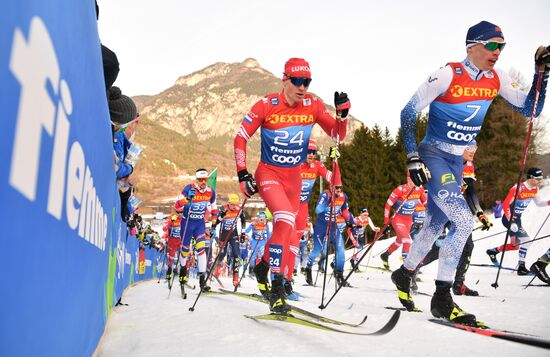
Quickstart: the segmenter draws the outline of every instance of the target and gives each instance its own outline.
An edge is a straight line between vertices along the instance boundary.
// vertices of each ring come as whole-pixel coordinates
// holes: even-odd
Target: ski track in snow
[[[544,349],[501,340],[445,327],[429,322],[430,296],[415,295],[414,300],[423,313],[403,313],[395,329],[385,336],[355,336],[323,331],[301,326],[273,321],[258,322],[242,316],[269,313],[268,305],[262,303],[228,295],[202,295],[193,312],[188,311],[199,291],[187,289],[188,299],[182,301],[177,281],[169,299],[167,285],[154,279],[136,284],[125,291],[121,300],[129,306],[118,306],[113,309],[97,352],[97,356],[160,356],[179,355],[192,356],[213,355],[234,356],[238,355],[277,356],[289,354],[309,356],[348,356],[354,354],[364,354],[370,356],[460,356],[478,354],[485,356],[549,356],[550,352]],[[455,301],[466,311],[473,313],[491,327],[536,335],[550,340],[550,287],[534,286],[524,289],[532,276],[517,276],[513,271],[501,270],[498,289],[491,288],[496,276],[497,268],[470,266],[465,283],[485,297],[454,297]],[[352,323],[358,323],[366,313],[368,317],[366,324],[357,328],[334,326],[340,329],[369,332],[379,329],[394,312],[383,308],[387,306],[401,307],[388,272],[361,267],[362,272],[352,275],[349,281],[355,288],[343,288],[324,311],[318,309],[321,299],[322,275],[319,276],[317,287],[302,286],[306,281],[301,273],[296,277],[295,290],[307,296],[292,304],[325,316]],[[532,239],[550,211],[550,207],[538,208],[533,202],[523,215],[524,225]],[[476,242],[471,263],[490,263],[486,249],[503,244],[505,234]],[[419,291],[432,294],[437,268],[437,261],[424,268],[418,283]],[[550,238],[534,242],[527,253],[527,268],[550,247]],[[394,238],[376,242],[369,265],[383,266],[378,256]],[[494,225],[489,232],[474,231],[474,240],[504,230],[499,219],[490,219]],[[245,277],[239,292],[257,292],[255,280]],[[506,253],[503,266],[515,267],[517,263],[517,251]],[[390,256],[390,267],[395,270],[400,264],[400,249]],[[325,300],[336,290],[332,278],[325,292]],[[550,235],[550,222],[547,222],[538,236]],[[550,199],[550,186],[540,191],[543,198]],[[232,288],[230,277],[221,277],[226,288]],[[215,291],[219,286],[214,280],[211,285]],[[542,285],[536,278],[532,284]],[[361,264],[367,264],[367,256]]]

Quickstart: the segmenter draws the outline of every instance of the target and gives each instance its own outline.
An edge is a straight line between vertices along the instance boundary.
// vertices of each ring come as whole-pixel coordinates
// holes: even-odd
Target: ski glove
[[[483,226],[481,229],[482,231],[489,230],[493,225],[482,211],[478,211],[476,215]]]
[[[259,191],[255,180],[251,174],[245,169],[238,172],[238,180],[239,178],[241,192],[248,198],[249,198]]]
[[[196,190],[193,188],[191,188],[188,192],[186,197],[188,201],[191,201],[194,197],[196,193]]]
[[[239,242],[241,243],[245,243],[246,241],[246,235],[245,233],[241,233],[240,235]]]
[[[349,110],[351,106],[349,99],[346,93],[342,92],[335,92],[334,97],[334,103],[336,110],[337,115],[338,117],[343,119],[347,117]]]
[[[330,147],[329,152],[329,157],[332,159],[338,159],[340,157],[340,153],[338,148],[334,147]]]
[[[423,185],[427,183],[431,176],[430,172],[418,155],[414,154],[407,157],[407,166],[410,176],[410,177],[414,184],[418,187]]]
[[[391,228],[389,224],[388,224],[384,230],[381,235],[383,236],[389,233]]]
[[[540,46],[537,50],[535,54],[535,62],[538,68],[538,70],[543,70],[547,74],[550,69],[550,46],[544,47],[545,46]]]

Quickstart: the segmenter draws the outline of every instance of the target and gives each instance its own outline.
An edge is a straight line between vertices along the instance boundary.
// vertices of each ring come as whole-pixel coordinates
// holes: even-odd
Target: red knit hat
[[[309,63],[302,58],[291,58],[286,62],[284,70],[284,74],[291,77],[311,78],[311,73]]]

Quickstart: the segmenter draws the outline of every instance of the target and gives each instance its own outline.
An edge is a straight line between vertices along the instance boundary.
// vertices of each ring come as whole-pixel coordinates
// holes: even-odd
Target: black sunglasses
[[[295,77],[287,77],[291,82],[294,86],[299,87],[303,85],[307,88],[310,84],[312,80],[311,78]]]

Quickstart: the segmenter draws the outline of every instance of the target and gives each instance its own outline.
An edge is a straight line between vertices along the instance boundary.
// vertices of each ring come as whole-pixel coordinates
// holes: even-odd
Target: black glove
[[[334,147],[330,147],[329,152],[329,157],[332,159],[338,159],[340,157],[340,153],[338,148]]]
[[[352,229],[352,231],[355,227],[354,224],[350,221],[346,221],[346,227]]]
[[[242,193],[248,198],[249,198],[259,191],[255,180],[251,174],[245,169],[238,172],[238,176]]]
[[[540,46],[537,50],[535,54],[535,62],[539,70],[543,69],[542,70],[547,73],[549,71],[550,67],[550,46],[544,47],[545,46]],[[540,68],[543,67],[545,68]]]
[[[242,243],[246,242],[246,235],[245,233],[241,233],[240,235],[239,242]]]
[[[346,93],[342,92],[335,92],[334,97],[334,103],[338,117],[342,118],[346,118],[351,107],[351,105],[348,97]]]
[[[482,211],[478,211],[476,215],[483,226],[484,227],[480,229],[483,231],[488,230],[493,226],[493,224],[489,222],[489,220]]]
[[[384,230],[382,232],[382,236],[387,234],[389,233],[391,228],[390,224],[388,224]]]
[[[414,184],[418,187],[424,185],[431,177],[430,171],[428,169],[421,159],[416,155],[412,155],[407,158],[407,166],[410,176],[410,177]]]

